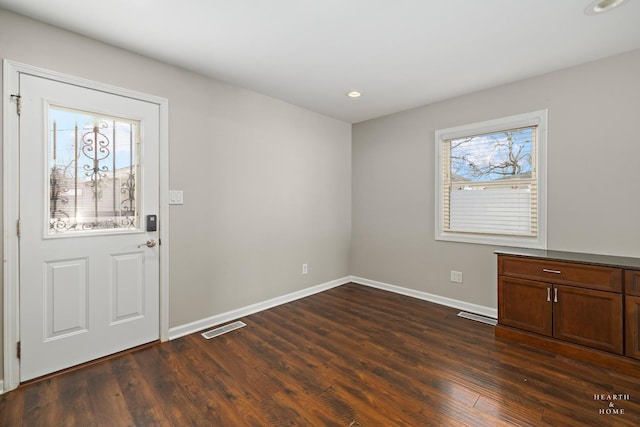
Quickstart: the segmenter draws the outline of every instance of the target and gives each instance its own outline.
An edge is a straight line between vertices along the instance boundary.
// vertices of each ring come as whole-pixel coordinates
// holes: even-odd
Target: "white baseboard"
[[[343,278],[328,282],[262,302],[251,305],[169,329],[169,340],[174,339],[247,316],[280,305],[343,285],[351,282],[420,299],[493,318],[497,318],[497,310],[495,309],[445,297],[359,277],[353,276],[348,276]]]
[[[4,384],[2,379],[0,379],[0,394],[1,396],[4,392]]]
[[[231,321],[280,305],[321,292],[325,291],[350,282],[352,277],[348,276],[343,278],[338,279],[298,291],[258,303],[234,310],[169,329],[169,339],[172,340],[195,332]]]
[[[497,309],[478,305],[437,295],[419,291],[398,286],[358,277],[352,276],[350,281],[355,283],[372,287],[412,297],[436,303],[442,305],[459,309],[488,317],[497,319]]]

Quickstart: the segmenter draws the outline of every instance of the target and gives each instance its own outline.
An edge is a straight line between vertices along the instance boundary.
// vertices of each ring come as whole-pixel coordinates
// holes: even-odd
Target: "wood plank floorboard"
[[[0,426],[333,426],[338,427],[407,426],[640,426],[640,375],[628,375],[495,337],[494,327],[456,316],[459,310],[355,284],[349,284],[242,318],[248,326],[207,341],[199,333],[145,348],[23,386],[0,397]],[[606,401],[594,399],[596,395],[629,395],[629,400]]]

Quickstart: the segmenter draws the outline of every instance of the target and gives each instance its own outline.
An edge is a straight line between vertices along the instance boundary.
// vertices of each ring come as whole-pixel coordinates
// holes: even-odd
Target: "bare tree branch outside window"
[[[532,152],[534,127],[523,128],[497,132],[463,138],[454,139],[450,140],[451,177],[452,181],[466,181],[477,182],[498,180],[507,178],[530,177],[532,170]]]

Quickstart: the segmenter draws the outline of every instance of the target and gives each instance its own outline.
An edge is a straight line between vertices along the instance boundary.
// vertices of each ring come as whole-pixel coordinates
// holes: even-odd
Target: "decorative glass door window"
[[[48,164],[49,170],[49,220],[48,235],[57,235],[70,232],[91,232],[97,230],[139,230],[139,200],[135,183],[139,170],[139,144],[140,121],[113,117],[55,106],[49,106]]]

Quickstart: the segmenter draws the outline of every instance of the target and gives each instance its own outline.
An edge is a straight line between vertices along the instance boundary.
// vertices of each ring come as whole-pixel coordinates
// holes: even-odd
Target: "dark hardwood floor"
[[[640,426],[640,376],[626,375],[494,337],[494,327],[457,317],[458,310],[354,284],[350,284],[243,318],[248,326],[207,341],[197,334],[143,349],[19,388],[0,397],[0,426],[345,426],[609,426]],[[601,400],[614,395],[623,399]]]

